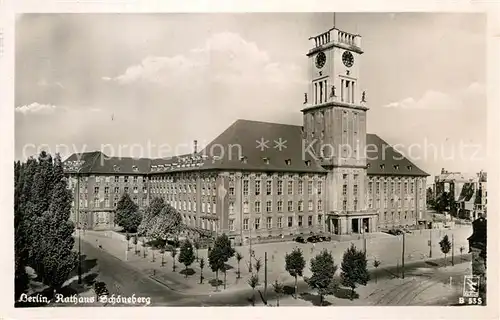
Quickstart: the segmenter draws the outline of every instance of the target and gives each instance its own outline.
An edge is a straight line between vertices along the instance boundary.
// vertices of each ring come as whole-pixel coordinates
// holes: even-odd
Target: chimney
[[[197,153],[197,140],[194,140],[194,155],[198,154]]]

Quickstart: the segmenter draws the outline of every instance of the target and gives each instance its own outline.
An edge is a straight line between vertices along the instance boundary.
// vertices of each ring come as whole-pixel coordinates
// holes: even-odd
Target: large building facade
[[[90,228],[113,228],[113,211],[122,194],[128,192],[139,206],[144,207],[155,197],[162,197],[182,214],[185,224],[195,229],[227,234],[237,243],[244,243],[250,239],[282,238],[299,234],[322,233],[341,235],[379,231],[386,228],[414,226],[425,222],[426,196],[426,179],[428,175],[400,154],[379,137],[366,131],[367,113],[365,93],[360,90],[359,75],[361,55],[361,37],[334,28],[313,38],[314,45],[308,53],[310,81],[303,108],[303,126],[240,120],[235,122],[201,151],[194,150],[192,154],[164,159],[138,159],[109,157],[99,152],[72,155],[65,162],[80,209],[73,216]],[[80,192],[76,191],[78,175]]]

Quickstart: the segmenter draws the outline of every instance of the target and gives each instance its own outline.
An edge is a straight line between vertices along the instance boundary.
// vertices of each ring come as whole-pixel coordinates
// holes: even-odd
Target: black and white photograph
[[[497,181],[488,149],[487,46],[488,15],[484,12],[332,12],[327,12],[56,13],[16,13],[14,21],[14,151],[12,182],[13,235],[14,292],[4,296],[16,310],[75,307],[243,307],[256,308],[311,307],[315,310],[336,307],[442,307],[483,309],[496,302],[487,298],[489,290],[498,290],[487,278],[487,229],[489,197],[493,192],[487,178]]]

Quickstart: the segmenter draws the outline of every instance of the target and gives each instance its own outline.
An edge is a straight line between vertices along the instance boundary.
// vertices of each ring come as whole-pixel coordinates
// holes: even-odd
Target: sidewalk
[[[247,280],[250,274],[248,268],[249,246],[235,247],[236,251],[240,252],[244,258],[240,261],[241,278],[237,280],[237,260],[233,257],[227,264],[232,268],[227,271],[226,284],[226,289],[219,285],[219,292],[208,282],[215,279],[215,273],[210,270],[207,257],[207,249],[199,249],[198,256],[205,259],[205,266],[203,270],[204,282],[200,284],[200,273],[199,262],[194,262],[190,267],[194,273],[187,278],[180,273],[185,267],[177,261],[178,255],[176,257],[176,272],[172,270],[172,257],[168,251],[164,256],[165,266],[161,266],[161,255],[158,250],[154,250],[155,262],[152,261],[152,248],[146,248],[147,256],[143,258],[143,248],[141,244],[137,245],[140,255],[134,254],[135,248],[131,241],[130,251],[126,252],[126,242],[108,232],[96,231],[86,231],[85,235],[82,234],[82,241],[86,241],[97,247],[101,245],[103,250],[123,261],[127,261],[129,265],[154,280],[168,287],[172,290],[189,295],[199,295],[227,293],[250,289]],[[340,242],[327,242],[312,244],[302,244],[289,242],[253,245],[252,249],[257,257],[261,257],[262,267],[259,273],[259,282],[264,283],[264,255],[267,251],[268,267],[268,288],[276,280],[288,284],[295,280],[285,271],[285,254],[295,247],[302,248],[306,265],[304,273],[306,277],[311,275],[309,268],[311,258],[325,248],[332,252],[335,262],[339,267],[345,250],[353,243],[362,250],[364,240],[360,240]],[[367,239],[367,256],[369,260],[368,268],[373,270],[372,259],[381,260],[383,268],[400,264],[401,254],[401,245],[398,238],[393,236]],[[409,263],[428,259],[428,250],[427,235],[424,233],[408,235],[407,240],[405,262]],[[455,253],[458,257],[459,246],[465,242],[469,232],[444,230],[447,234],[455,232]],[[433,243],[433,258],[442,256],[437,247],[438,243]],[[436,233],[435,240],[442,235],[440,231],[432,231]],[[224,274],[219,271],[219,280],[224,281]]]

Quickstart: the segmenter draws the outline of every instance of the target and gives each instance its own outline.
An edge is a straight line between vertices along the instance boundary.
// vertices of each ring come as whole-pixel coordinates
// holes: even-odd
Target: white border
[[[499,148],[498,125],[500,118],[499,62],[500,52],[500,21],[499,6],[493,1],[403,1],[399,0],[383,1],[283,0],[222,1],[206,0],[189,1],[180,0],[175,3],[163,0],[127,1],[112,0],[106,1],[67,1],[33,0],[29,1],[11,0],[0,0],[0,26],[4,32],[4,54],[0,61],[0,145],[3,153],[0,159],[0,199],[2,256],[6,257],[1,265],[0,281],[2,288],[0,318],[121,318],[163,318],[184,319],[211,318],[218,319],[222,317],[259,319],[266,318],[306,319],[311,317],[318,318],[411,319],[498,319],[498,263],[498,221],[499,203],[496,195],[500,195],[499,189]],[[161,307],[140,309],[136,308],[56,308],[16,309],[12,308],[13,286],[13,202],[14,116],[14,13],[31,12],[141,12],[261,12],[265,11],[284,12],[344,12],[348,11],[387,12],[421,11],[488,12],[488,148],[489,152],[488,183],[489,194],[493,196],[489,199],[488,250],[488,307],[482,307],[321,307],[291,307],[269,308],[252,307],[244,308],[173,308]],[[454,55],[450,48],[450,59]]]

